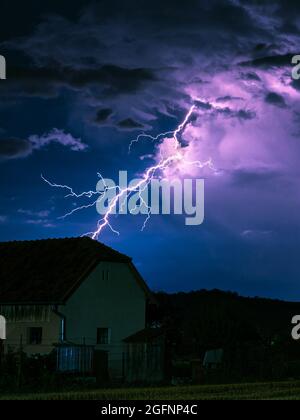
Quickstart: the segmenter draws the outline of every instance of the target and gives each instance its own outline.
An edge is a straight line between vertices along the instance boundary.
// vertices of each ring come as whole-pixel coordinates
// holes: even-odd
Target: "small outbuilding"
[[[203,367],[210,370],[213,369],[219,369],[222,365],[223,361],[224,353],[223,349],[216,349],[212,350],[206,351],[203,362]]]
[[[126,347],[124,355],[124,376],[125,382],[132,383],[157,383],[161,382],[165,379],[166,367],[166,335],[162,328],[147,328],[127,337],[124,341]]]

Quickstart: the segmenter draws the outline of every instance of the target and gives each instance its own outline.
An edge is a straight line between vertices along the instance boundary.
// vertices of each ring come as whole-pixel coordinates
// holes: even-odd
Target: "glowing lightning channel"
[[[164,133],[160,133],[156,136],[149,135],[144,133],[140,134],[134,139],[130,142],[129,147],[129,153],[130,153],[134,144],[139,142],[140,139],[145,138],[149,139],[153,142],[160,140],[162,138],[167,138],[171,136],[176,140],[176,144],[180,147],[180,143],[178,139],[178,136],[180,133],[184,128],[189,121],[189,120],[196,108],[196,107],[197,106],[193,105],[188,112],[185,117],[183,122],[173,131],[169,131]]]
[[[134,191],[139,193],[140,202],[148,208],[148,215],[142,228],[144,230],[148,221],[151,216],[151,209],[144,201],[141,194],[147,187],[157,172],[162,171],[171,165],[177,162],[182,162],[187,165],[192,165],[201,168],[208,167],[213,169],[213,165],[211,159],[205,162],[197,161],[186,161],[180,150],[181,146],[178,136],[184,130],[196,108],[196,106],[192,105],[181,124],[179,124],[175,130],[164,133],[161,133],[154,137],[150,135],[140,134],[136,139],[131,141],[129,148],[130,151],[134,143],[138,143],[140,139],[144,137],[149,138],[154,142],[163,138],[173,138],[175,141],[175,152],[173,155],[166,158],[161,157],[160,162],[155,165],[148,168],[144,173],[142,179],[133,186],[122,189],[118,186],[113,188],[118,190],[118,192],[110,202],[107,210],[104,216],[97,224],[97,229],[93,232],[86,233],[84,236],[91,236],[95,241],[99,237],[105,227],[109,227],[113,232],[119,235],[118,231],[114,230],[110,223],[110,217],[114,212],[119,201],[123,206],[125,201]],[[105,193],[109,188],[105,187],[104,191],[89,191],[78,194],[69,186],[52,183],[46,179],[42,174],[42,178],[50,187],[65,189],[69,191],[69,194],[65,197],[71,197],[80,198],[84,197],[91,198],[96,195],[104,197]],[[99,199],[90,204],[75,208],[75,209],[60,218],[63,219],[78,211],[86,209],[95,205]],[[102,176],[99,174],[97,175],[103,180]]]
[[[167,137],[174,134],[174,131],[167,131],[169,132],[161,133],[156,136],[155,137],[148,134],[143,133],[137,136],[138,137],[134,139],[130,142],[129,147],[129,153],[130,153],[134,144],[139,142],[139,140],[143,138],[147,138],[151,140],[153,142],[160,140],[162,138]]]
[[[178,139],[178,136],[188,123],[190,118],[195,110],[196,110],[196,106],[194,105],[192,105],[190,109],[186,115],[183,121],[175,130],[173,134],[174,139],[176,140],[177,148],[180,146],[180,143]]]
[[[90,198],[94,195],[99,195],[99,192],[95,191],[91,191],[83,192],[79,194],[75,193],[73,189],[69,186],[67,185],[63,185],[52,183],[49,181],[41,174],[41,176],[42,180],[46,182],[49,186],[56,188],[65,189],[71,192],[65,196],[65,198],[72,197],[79,198],[86,197]]]

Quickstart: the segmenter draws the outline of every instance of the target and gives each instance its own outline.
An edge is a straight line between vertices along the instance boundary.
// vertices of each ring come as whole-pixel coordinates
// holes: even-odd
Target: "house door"
[[[108,353],[107,351],[99,350],[95,350],[94,353],[94,373],[96,377],[96,380],[98,384],[104,384],[108,382],[109,381],[108,364]]]

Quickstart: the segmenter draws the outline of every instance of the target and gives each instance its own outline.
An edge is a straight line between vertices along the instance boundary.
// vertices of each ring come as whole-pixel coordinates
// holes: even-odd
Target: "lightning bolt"
[[[110,222],[110,219],[118,205],[118,201],[123,206],[129,196],[134,192],[138,192],[140,201],[140,208],[143,204],[148,211],[147,217],[143,225],[142,230],[144,230],[151,216],[151,209],[142,197],[142,193],[147,187],[157,174],[162,172],[169,167],[180,162],[200,168],[208,167],[213,170],[213,166],[211,158],[207,162],[196,161],[187,161],[184,157],[181,147],[179,136],[188,124],[193,114],[197,109],[196,105],[192,105],[189,109],[182,122],[178,125],[174,131],[169,131],[165,133],[161,133],[154,137],[144,133],[139,135],[136,139],[132,140],[129,146],[129,153],[133,145],[143,138],[148,138],[154,142],[163,139],[174,139],[175,143],[174,154],[165,158],[161,155],[158,163],[145,170],[141,179],[135,185],[121,189],[119,186],[113,187],[118,191],[108,204],[107,210],[103,218],[98,221],[95,231],[86,233],[82,236],[89,236],[96,241],[104,229],[108,226],[115,234],[121,234],[113,228]],[[97,201],[105,197],[105,193],[109,188],[105,186],[104,191],[88,191],[77,193],[70,186],[53,183],[49,181],[41,174],[43,181],[53,188],[65,189],[69,193],[64,197],[84,198],[82,197],[91,198],[97,195],[97,200],[85,205],[76,208],[59,218],[63,219],[79,211],[87,209],[96,205]],[[97,175],[103,180],[101,174]],[[134,208],[131,213],[135,210]]]

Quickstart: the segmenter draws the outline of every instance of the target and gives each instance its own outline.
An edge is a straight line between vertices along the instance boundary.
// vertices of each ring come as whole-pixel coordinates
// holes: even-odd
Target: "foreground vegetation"
[[[134,388],[106,389],[57,393],[4,395],[0,397],[1,400],[96,400],[266,400],[300,400],[300,381],[291,381],[287,382],[279,382],[227,385],[193,386],[143,388]]]

